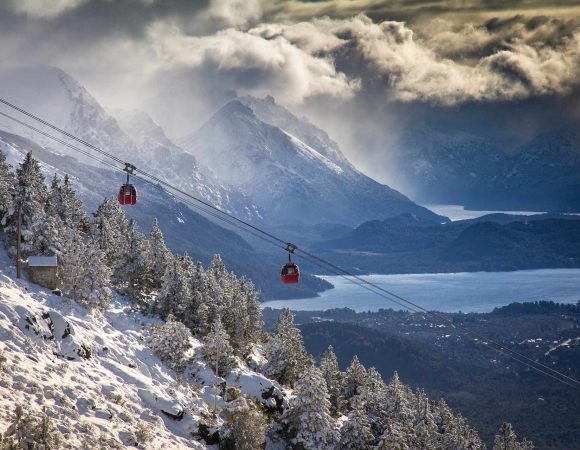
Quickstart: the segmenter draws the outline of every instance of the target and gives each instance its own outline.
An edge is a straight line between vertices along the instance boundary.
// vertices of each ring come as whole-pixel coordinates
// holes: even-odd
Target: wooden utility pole
[[[216,389],[214,397],[214,412],[217,416],[217,400],[218,394],[219,384],[217,381],[218,376],[219,378],[218,365],[219,363],[220,349],[218,345],[218,350],[216,354],[215,366],[216,384]]]
[[[18,279],[21,278],[21,215],[22,207],[21,203],[18,207],[17,220],[17,256],[16,254],[17,260],[17,268],[16,266],[17,271],[16,275]]]

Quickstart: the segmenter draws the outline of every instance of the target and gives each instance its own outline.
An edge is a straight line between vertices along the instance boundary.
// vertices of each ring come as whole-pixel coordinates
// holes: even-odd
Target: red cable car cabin
[[[282,283],[287,284],[295,284],[299,282],[300,277],[300,273],[299,268],[295,263],[290,262],[283,266],[281,273],[281,279]]]
[[[119,204],[124,205],[135,205],[137,202],[137,192],[135,188],[132,184],[123,184],[120,189],[118,196],[118,200]]]

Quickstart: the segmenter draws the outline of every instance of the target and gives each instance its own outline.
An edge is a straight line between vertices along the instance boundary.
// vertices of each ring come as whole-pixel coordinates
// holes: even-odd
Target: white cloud
[[[229,82],[238,92],[259,95],[275,93],[281,100],[296,103],[315,95],[327,95],[341,97],[351,97],[358,86],[358,82],[347,78],[345,74],[337,72],[331,60],[323,57],[315,57],[282,37],[266,38],[251,32],[245,32],[232,28],[220,31],[210,36],[197,37],[185,35],[179,28],[158,22],[149,32],[150,41],[155,48],[160,59],[160,68],[172,67],[177,68],[192,68],[201,70],[215,78],[216,83]]]

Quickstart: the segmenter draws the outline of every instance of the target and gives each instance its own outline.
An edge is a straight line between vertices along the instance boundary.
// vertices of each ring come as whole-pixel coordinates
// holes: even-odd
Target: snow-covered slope
[[[165,135],[162,129],[144,114],[122,114],[121,126],[78,81],[60,69],[49,67],[37,67],[0,71],[0,96],[96,146],[134,164],[166,181],[203,198],[223,209],[237,214],[249,220],[260,220],[260,212],[247,198],[236,189],[215,179],[209,171],[200,167],[194,157],[173,144]],[[30,138],[39,143],[50,147],[63,154],[70,155],[88,164],[98,164],[93,160],[32,131],[4,117],[0,117],[0,129]],[[2,111],[24,118],[12,110],[2,106]],[[61,137],[56,131],[47,130]],[[38,123],[34,122],[34,126],[42,128]],[[31,119],[25,119],[29,124]],[[96,152],[83,148],[92,153]]]
[[[191,383],[179,383],[175,373],[164,365],[147,346],[150,325],[157,320],[130,311],[129,302],[118,296],[105,314],[91,314],[72,300],[57,296],[24,280],[14,280],[14,268],[2,249],[0,253],[0,351],[3,357],[0,372],[0,431],[4,432],[9,427],[15,405],[20,403],[33,413],[39,414],[44,410],[63,436],[67,448],[81,449],[132,446],[155,449],[206,448],[202,435],[207,437],[207,427],[219,426],[220,422],[211,421],[214,398],[213,384],[227,380],[227,385],[236,387],[268,408],[276,408],[276,400],[284,402],[285,392],[277,385],[239,361],[226,380],[217,379],[200,357],[202,343],[192,338],[191,362],[186,369],[185,377]],[[223,399],[218,396],[218,407],[223,407]]]
[[[279,114],[281,107],[270,101],[247,101],[261,112],[257,114],[240,100],[234,100],[223,107],[199,130],[184,140],[183,147],[196,156],[201,163],[210,167],[219,178],[239,188],[267,213],[266,219],[275,224],[292,223],[342,223],[352,225],[371,219],[391,217],[408,212],[426,218],[441,219],[430,211],[415,204],[403,195],[387,186],[378,183],[354,169],[344,158],[337,147],[321,132],[317,134],[312,131],[315,127],[306,123],[302,125],[295,116]],[[288,124],[292,131],[261,121],[260,116],[268,117],[270,123]],[[264,102],[270,105],[270,109],[264,111]]]

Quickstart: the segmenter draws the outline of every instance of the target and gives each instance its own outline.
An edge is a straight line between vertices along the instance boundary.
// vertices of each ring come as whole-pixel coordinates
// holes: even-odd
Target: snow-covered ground
[[[187,367],[182,381],[155,356],[146,344],[150,327],[156,319],[131,312],[129,302],[117,296],[105,314],[91,313],[70,299],[58,296],[25,280],[15,280],[15,268],[2,249],[0,253],[0,351],[6,359],[0,370],[0,433],[9,427],[15,405],[19,403],[36,413],[46,411],[63,435],[67,448],[113,448],[127,446],[142,448],[207,448],[198,433],[200,424],[208,425],[210,430],[221,420],[213,417],[215,375],[200,358],[202,342],[192,339],[192,363]],[[238,365],[226,379],[228,387],[235,386],[269,408],[276,409],[276,401],[284,403],[286,394],[276,385],[238,360]],[[262,364],[259,347],[249,363],[254,367]],[[222,407],[225,401],[218,396],[217,405]],[[265,392],[273,393],[274,397],[266,398]]]

